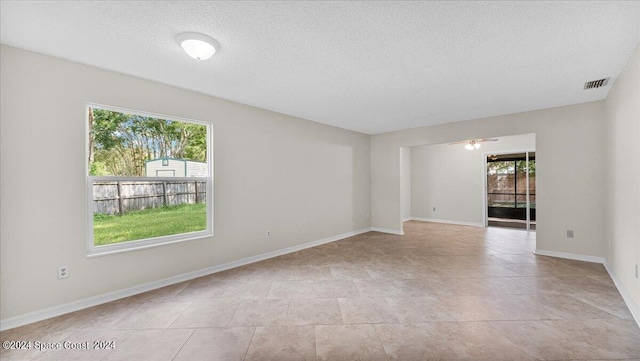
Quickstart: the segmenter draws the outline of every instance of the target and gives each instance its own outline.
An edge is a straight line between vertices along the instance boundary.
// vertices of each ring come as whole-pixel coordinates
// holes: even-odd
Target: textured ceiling
[[[605,88],[583,91],[584,81],[618,75],[640,40],[640,2],[209,2],[117,2],[26,2],[1,1],[0,38],[2,43],[164,83],[311,120],[371,134],[454,121],[539,109],[604,99],[614,81]],[[199,62],[188,57],[175,41],[175,35],[186,31],[201,32],[216,38],[222,47],[220,52],[207,61]]]

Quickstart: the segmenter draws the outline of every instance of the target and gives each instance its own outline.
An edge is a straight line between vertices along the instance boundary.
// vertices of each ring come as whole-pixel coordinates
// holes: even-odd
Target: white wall
[[[535,150],[535,134],[530,134],[500,137],[498,141],[481,143],[481,149],[470,151],[465,149],[464,144],[450,145],[448,143],[442,144],[411,147],[411,201],[413,217],[461,223],[466,223],[483,226],[484,194],[484,158],[487,153],[502,153],[514,151]]]
[[[635,266],[640,263],[640,152],[637,145],[640,140],[640,46],[629,61],[605,101],[607,138],[605,147],[608,151],[606,162],[606,186],[605,191],[607,202],[606,216],[607,222],[607,232],[604,242],[607,249],[606,255],[608,263],[633,299],[636,305],[640,305],[640,280],[635,277]]]
[[[400,183],[401,187],[401,206],[402,220],[406,221],[411,218],[412,200],[412,191],[411,184],[412,178],[411,174],[412,170],[411,165],[411,147],[401,147],[400,152],[400,158],[401,156],[400,165],[401,169],[400,173],[401,181]]]
[[[7,318],[85,298],[146,283],[256,255],[369,227],[370,195],[370,136],[267,111],[140,79],[2,45],[0,52],[1,104],[0,140],[1,172],[0,178],[1,218],[0,245],[0,318]],[[90,102],[209,122],[213,124],[215,183],[214,201],[215,237],[87,260],[85,246],[85,102]],[[69,265],[70,277],[64,280],[56,279],[59,265]],[[33,159],[52,159],[34,166]]]
[[[537,249],[604,257],[604,224],[603,210],[606,199],[603,190],[604,180],[604,155],[602,141],[603,127],[603,102],[592,102],[577,105],[560,107],[497,117],[478,119],[376,135],[371,137],[371,155],[372,227],[402,231],[400,201],[399,150],[401,146],[409,146],[446,143],[466,139],[493,137],[532,133],[536,133],[537,201]],[[575,239],[566,239],[566,229],[575,230]]]

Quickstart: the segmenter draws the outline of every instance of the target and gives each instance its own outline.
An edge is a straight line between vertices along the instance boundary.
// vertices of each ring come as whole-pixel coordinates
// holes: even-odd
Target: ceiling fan
[[[450,143],[448,144],[450,145],[461,144],[465,144],[465,149],[470,150],[480,149],[481,144],[479,143],[493,141],[498,141],[498,138],[484,138],[482,139],[474,139],[461,141]]]

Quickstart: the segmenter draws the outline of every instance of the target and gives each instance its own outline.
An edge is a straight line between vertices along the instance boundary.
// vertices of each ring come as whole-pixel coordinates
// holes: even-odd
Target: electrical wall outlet
[[[69,270],[68,266],[60,266],[58,269],[58,278],[61,279],[68,278],[69,276]]]
[[[569,238],[574,238],[574,231],[572,230],[567,230],[566,233],[566,237]]]
[[[437,211],[436,210],[436,207],[433,207],[433,212]]]
[[[267,237],[270,237],[271,236],[271,232],[269,231],[266,232]]]

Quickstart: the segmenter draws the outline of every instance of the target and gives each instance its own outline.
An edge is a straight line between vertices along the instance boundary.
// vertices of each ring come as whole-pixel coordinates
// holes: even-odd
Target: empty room
[[[0,360],[640,360],[640,1],[3,1],[0,9]]]

